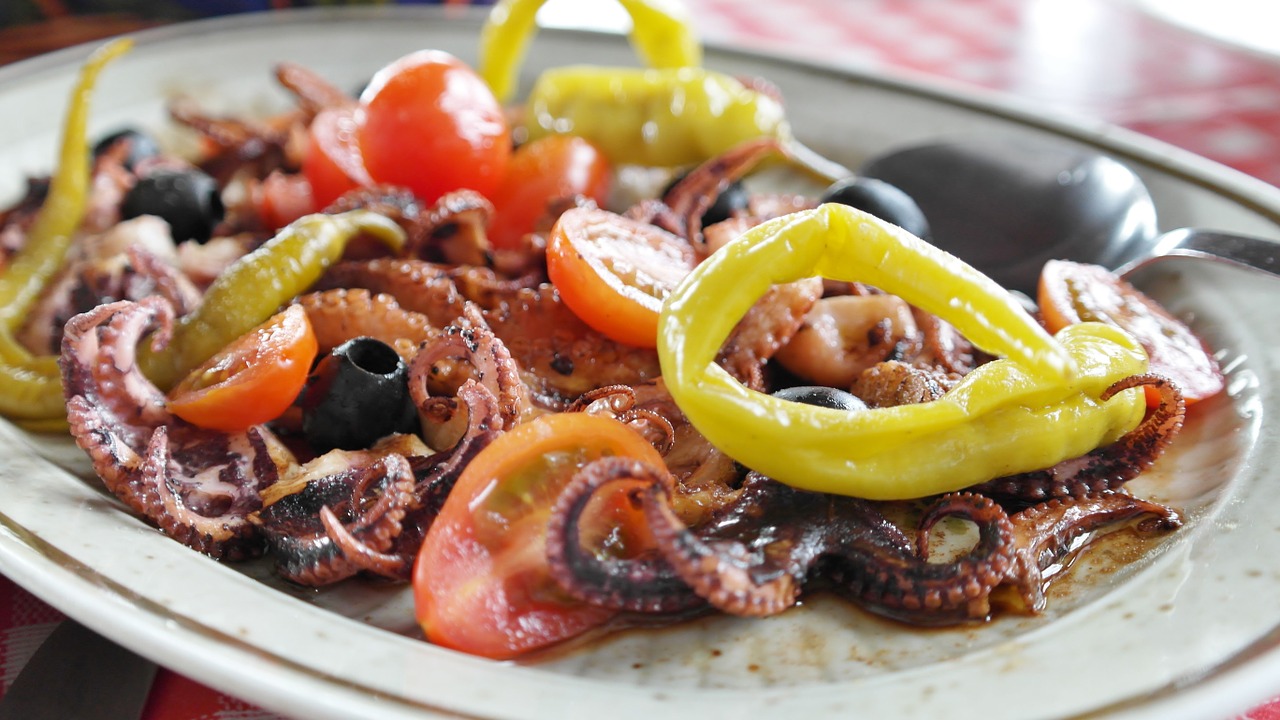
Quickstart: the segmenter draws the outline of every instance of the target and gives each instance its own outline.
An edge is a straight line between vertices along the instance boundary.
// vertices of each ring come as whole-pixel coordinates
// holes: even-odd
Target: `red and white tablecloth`
[[[1147,15],[1125,0],[794,0],[783,3],[734,0],[688,0],[706,38],[786,53],[822,62],[911,71],[1009,93],[1045,109],[1118,124],[1181,147],[1270,182],[1280,185],[1280,61],[1221,44]]]
[[[789,0],[686,0],[704,37],[710,41],[762,49],[826,63],[914,72],[1008,93],[1049,110],[1111,122],[1163,140],[1275,184],[1280,184],[1280,60],[1236,49],[1146,15],[1122,0]],[[7,580],[0,577],[0,680],[6,688],[61,615]],[[182,676],[161,670],[143,718],[150,720],[263,720],[276,717],[239,700],[210,690]],[[1280,700],[1244,715],[1252,720],[1280,720]]]

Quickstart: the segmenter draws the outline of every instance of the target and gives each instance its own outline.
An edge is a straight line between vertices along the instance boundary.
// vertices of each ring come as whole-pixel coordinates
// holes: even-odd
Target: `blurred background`
[[[684,0],[705,41],[753,48],[833,64],[921,77],[1005,94],[1041,110],[1120,125],[1197,153],[1273,184],[1280,184],[1280,2],[1269,0],[807,0]],[[0,0],[0,65],[57,48],[159,24],[220,14],[334,4],[469,4],[462,0],[247,0]],[[598,0],[549,0],[539,18],[546,25],[626,28],[627,19],[615,3]]]
[[[277,9],[319,5],[370,4],[486,4],[491,0],[401,0],[397,3],[389,0],[282,0],[0,0],[0,64],[17,61],[49,50],[107,37],[160,24],[226,14],[269,11]]]

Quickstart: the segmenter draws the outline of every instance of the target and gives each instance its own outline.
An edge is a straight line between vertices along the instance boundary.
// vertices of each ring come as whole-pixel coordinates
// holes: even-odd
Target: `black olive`
[[[868,409],[866,405],[861,399],[849,392],[835,388],[824,386],[796,386],[779,390],[773,393],[774,397],[785,400],[829,408],[853,411]]]
[[[302,410],[302,425],[304,437],[316,452],[325,452],[334,448],[351,449],[366,448],[379,439],[393,433],[412,431],[416,418],[416,410],[407,387],[407,365],[390,346],[374,338],[360,337],[344,343],[320,360],[310,375],[298,402]]]
[[[730,184],[718,195],[713,203],[705,212],[702,217],[702,226],[708,226],[733,217],[739,211],[746,210],[749,202],[749,197],[741,181],[735,180]],[[669,182],[660,195],[664,198],[669,194],[670,190],[684,178],[687,173],[680,173]]]
[[[881,180],[865,177],[855,176],[840,180],[831,185],[820,197],[820,202],[831,202],[845,205],[867,212],[895,225],[922,239],[928,239],[930,232],[926,217],[914,200],[906,193],[897,187]]]
[[[212,177],[194,168],[155,168],[140,179],[126,195],[121,206],[122,218],[127,219],[144,215],[158,216],[169,224],[174,242],[181,242],[192,239],[202,243],[210,238],[215,227],[223,219],[224,209],[217,183]]]
[[[126,170],[134,172],[140,162],[160,155],[160,149],[158,144],[151,136],[133,128],[125,128],[108,135],[99,140],[93,147],[93,157],[97,158],[109,150],[121,144],[127,145],[123,163]]]

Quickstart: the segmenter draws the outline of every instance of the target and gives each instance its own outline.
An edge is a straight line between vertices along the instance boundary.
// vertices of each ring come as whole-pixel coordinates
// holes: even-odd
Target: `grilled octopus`
[[[842,496],[797,490],[750,472],[734,495],[702,522],[691,527],[676,513],[677,481],[666,469],[623,458],[603,459],[585,467],[563,491],[552,513],[547,544],[551,572],[565,590],[585,602],[638,613],[682,612],[705,606],[741,616],[773,615],[793,605],[806,590],[827,589],[873,612],[919,625],[937,625],[985,619],[991,614],[993,590],[1003,585],[1013,587],[1029,611],[1043,609],[1048,569],[1081,548],[1077,540],[1095,538],[1105,531],[1129,525],[1148,535],[1171,530],[1182,524],[1175,510],[1119,492],[1120,485],[1156,461],[1180,426],[1184,405],[1179,393],[1165,377],[1137,375],[1114,384],[1106,395],[1139,385],[1157,388],[1161,400],[1140,425],[1113,444],[1045,470],[993,481],[968,491],[935,498],[920,513],[914,540],[890,518],[894,505]],[[642,506],[654,537],[654,546],[632,557],[612,557],[582,544],[580,526],[591,499],[599,493],[622,491]],[[978,526],[978,540],[969,551],[946,563],[930,560],[928,533],[944,517],[959,517]],[[1008,509],[992,497],[1009,498]]]

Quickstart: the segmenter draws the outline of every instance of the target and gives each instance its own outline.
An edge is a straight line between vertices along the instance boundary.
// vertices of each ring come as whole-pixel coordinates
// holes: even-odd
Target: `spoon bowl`
[[[913,198],[931,225],[932,243],[972,264],[1006,287],[1034,295],[1041,268],[1050,259],[1065,259],[1102,265],[1123,274],[1162,257],[1177,256],[1213,259],[1280,275],[1280,242],[1200,229],[1181,229],[1159,234],[1154,201],[1140,177],[1126,165],[1086,148],[1068,144],[982,136],[938,142],[894,151],[866,162],[859,174],[894,184]]]

